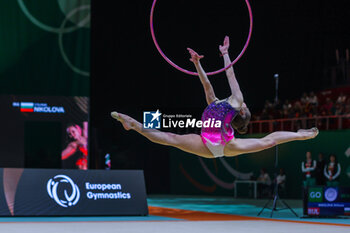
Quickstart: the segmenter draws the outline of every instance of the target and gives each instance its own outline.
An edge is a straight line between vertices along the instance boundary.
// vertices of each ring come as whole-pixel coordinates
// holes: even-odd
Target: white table
[[[234,182],[234,197],[237,198],[237,184],[243,183],[246,184],[253,184],[254,186],[254,198],[257,199],[257,187],[258,183],[263,183],[259,181],[249,180],[237,180],[235,181]]]

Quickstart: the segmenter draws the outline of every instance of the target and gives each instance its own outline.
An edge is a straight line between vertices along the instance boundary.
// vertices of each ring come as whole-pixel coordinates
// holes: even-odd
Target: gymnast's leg
[[[112,112],[111,116],[121,122],[126,130],[134,130],[140,134],[147,138],[151,141],[155,143],[168,146],[172,146],[184,151],[190,153],[203,157],[208,158],[215,158],[208,149],[203,143],[201,138],[199,135],[195,134],[180,135],[161,131],[153,129],[143,129],[142,124],[134,119],[124,114],[119,113],[115,112]]]
[[[229,142],[225,147],[224,152],[226,156],[236,156],[240,154],[250,153],[257,152],[270,148],[277,145],[293,141],[302,140],[306,140],[311,139],[316,137],[319,133],[317,128],[307,129],[308,130],[301,129],[296,132],[282,131],[278,131],[270,134],[262,138],[258,139],[234,139]]]

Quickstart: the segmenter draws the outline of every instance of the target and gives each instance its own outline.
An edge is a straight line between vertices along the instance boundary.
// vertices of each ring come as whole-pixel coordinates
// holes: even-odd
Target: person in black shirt
[[[322,185],[322,186],[326,184],[326,182],[324,174],[324,168],[326,164],[323,153],[319,153],[318,155],[318,159],[316,165],[316,184],[318,185]]]

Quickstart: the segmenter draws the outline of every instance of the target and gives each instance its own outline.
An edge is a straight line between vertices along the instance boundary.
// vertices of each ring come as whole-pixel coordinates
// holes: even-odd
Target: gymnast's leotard
[[[224,157],[224,148],[227,143],[234,138],[234,131],[231,125],[232,119],[237,115],[238,111],[235,109],[228,103],[228,99],[223,100],[217,100],[210,104],[204,111],[201,118],[202,122],[211,119],[217,121],[221,121],[221,128],[209,127],[202,127],[201,132],[201,137],[203,142],[211,152],[214,157]]]

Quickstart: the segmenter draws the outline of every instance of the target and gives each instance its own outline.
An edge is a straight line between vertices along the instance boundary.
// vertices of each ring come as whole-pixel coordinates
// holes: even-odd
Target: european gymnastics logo
[[[76,205],[79,200],[80,196],[80,192],[78,187],[72,180],[72,179],[65,175],[57,175],[52,179],[50,179],[47,183],[47,191],[50,197],[55,200],[56,203],[61,206],[66,208],[69,207]],[[70,196],[65,188],[64,190],[64,199],[61,199],[58,194],[58,186],[63,183],[68,183],[71,187],[71,193]]]
[[[338,196],[338,192],[337,189],[330,187],[332,188],[328,188],[325,192],[325,197],[327,201],[332,202],[336,200]]]

